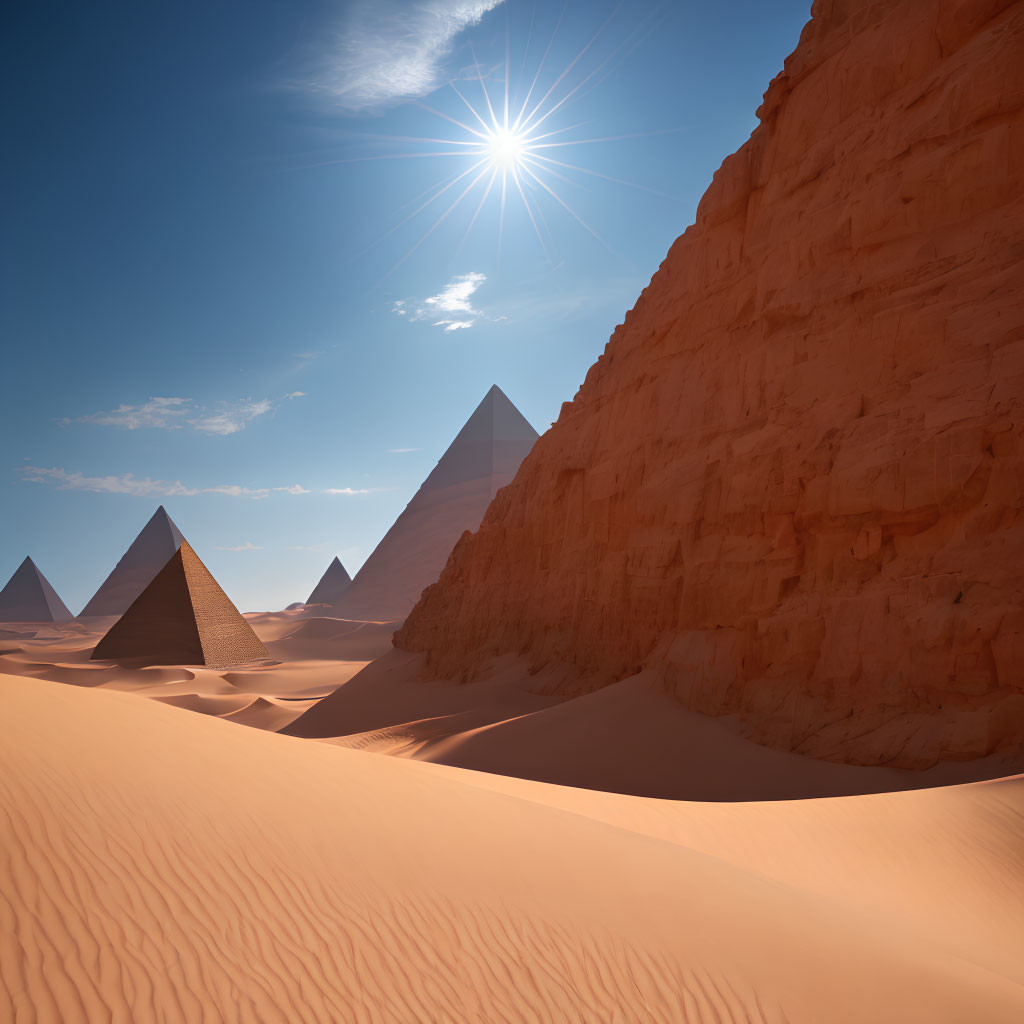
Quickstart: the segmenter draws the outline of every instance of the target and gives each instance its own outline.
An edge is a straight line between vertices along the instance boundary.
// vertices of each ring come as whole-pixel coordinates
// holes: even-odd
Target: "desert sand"
[[[247,729],[133,696],[5,675],[0,694],[9,739],[0,751],[0,785],[4,806],[0,1017],[29,1020],[492,1021],[911,1021],[1019,1021],[1024,1013],[1024,915],[1018,835],[1024,781],[834,800],[722,805],[660,802],[566,789],[369,754]]]
[[[245,725],[272,730],[282,728],[390,648],[394,623],[367,623],[304,617],[303,611],[252,614],[244,617],[262,642],[268,659],[215,668],[199,665],[156,665],[141,657],[127,661],[92,660],[93,649],[117,619],[109,617],[57,624],[0,623],[0,672],[65,683],[73,686],[135,693]]]

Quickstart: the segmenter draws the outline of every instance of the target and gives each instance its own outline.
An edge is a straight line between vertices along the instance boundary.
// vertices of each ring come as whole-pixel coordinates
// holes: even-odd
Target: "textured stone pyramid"
[[[266,649],[186,541],[182,541],[165,565],[96,646],[92,659],[144,659],[149,664],[196,664],[220,667],[268,657]]]
[[[183,541],[183,536],[161,505],[143,528],[107,578],[80,613],[81,617],[90,616],[122,615],[166,563]]]
[[[73,617],[48,581],[35,565],[30,557],[26,557],[0,593],[0,622],[52,622],[69,620]]]
[[[305,604],[333,604],[339,600],[352,584],[352,579],[336,555],[307,600]]]
[[[436,580],[458,538],[467,530],[475,530],[496,492],[510,482],[539,435],[498,387],[493,385],[429,475],[355,577],[352,585],[335,605],[334,614],[348,618],[380,621],[404,618],[425,588]]]
[[[562,663],[566,693],[586,692],[644,670],[692,710],[739,716],[760,742],[835,760],[922,768],[941,757],[970,758],[1024,744],[1024,1],[816,0],[798,46],[765,94],[756,131],[718,170],[695,215],[569,404],[490,508],[478,532],[458,543],[441,577],[409,616],[394,643],[424,653],[440,675],[467,680],[495,654],[525,654],[529,668]]]

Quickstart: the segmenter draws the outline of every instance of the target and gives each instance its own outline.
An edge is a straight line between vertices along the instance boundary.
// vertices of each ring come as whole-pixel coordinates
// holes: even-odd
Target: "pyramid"
[[[80,614],[82,617],[91,616],[122,615],[165,564],[183,541],[183,536],[161,504]]]
[[[73,617],[45,577],[35,565],[30,557],[26,557],[0,593],[0,622],[52,622],[69,620]]]
[[[456,541],[466,530],[476,530],[496,491],[510,482],[539,435],[500,389],[495,385],[489,390],[418,491],[361,568],[350,587],[335,605],[335,614],[348,618],[382,621],[404,618],[425,588],[437,579]]]
[[[199,664],[218,667],[269,657],[266,649],[187,542],[183,540],[178,549],[94,649],[92,658],[116,660],[142,658],[149,664]]]
[[[334,604],[351,585],[351,578],[337,556],[331,562],[307,600],[305,604]]]

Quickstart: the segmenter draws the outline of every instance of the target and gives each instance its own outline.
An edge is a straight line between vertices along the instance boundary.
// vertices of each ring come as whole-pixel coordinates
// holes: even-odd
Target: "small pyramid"
[[[358,572],[352,584],[335,604],[333,613],[348,618],[380,621],[404,618],[425,588],[436,581],[454,546],[465,531],[476,531],[496,491],[510,482],[539,435],[496,384],[486,394],[415,495]]]
[[[161,505],[142,529],[115,567],[82,611],[80,616],[122,615],[167,562],[183,541],[183,535]]]
[[[143,658],[150,664],[199,664],[218,667],[269,657],[264,646],[187,542],[183,540],[178,549],[94,649],[92,659],[121,659]]]
[[[45,577],[36,566],[30,557],[26,557],[0,593],[0,621],[11,622],[52,622],[71,620],[73,616]]]
[[[337,556],[335,556],[307,600],[305,604],[334,604],[348,588],[352,582],[351,578]]]

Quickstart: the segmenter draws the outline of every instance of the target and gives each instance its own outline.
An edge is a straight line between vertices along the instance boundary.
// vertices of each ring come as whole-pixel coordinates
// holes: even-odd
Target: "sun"
[[[510,171],[519,167],[529,155],[529,143],[525,133],[503,128],[494,128],[488,133],[483,145],[490,167],[499,171]]]
[[[473,53],[472,75],[447,82],[458,102],[451,113],[416,99],[415,106],[459,129],[444,136],[368,136],[382,141],[408,143],[429,148],[354,157],[334,162],[420,158],[459,158],[461,167],[406,204],[411,210],[374,241],[374,246],[422,215],[432,220],[387,273],[392,273],[416,252],[461,206],[468,219],[459,247],[467,240],[489,200],[497,206],[497,246],[500,255],[507,207],[514,205],[522,209],[549,264],[556,265],[552,250],[554,240],[544,208],[554,204],[605,248],[610,246],[572,207],[560,191],[582,186],[581,175],[639,189],[672,201],[673,197],[566,159],[557,159],[573,147],[629,139],[662,132],[635,132],[597,137],[580,137],[575,133],[587,122],[565,123],[565,108],[601,83],[624,49],[627,54],[637,41],[631,31],[587,72],[581,63],[618,12],[618,7],[559,73],[545,68],[561,19],[556,26],[531,78],[525,71],[531,43],[529,37],[520,64],[521,81],[516,83],[507,39],[503,80],[486,74]],[[641,39],[649,26],[635,29]],[[545,91],[542,78],[554,79]]]

